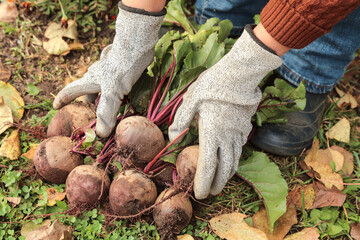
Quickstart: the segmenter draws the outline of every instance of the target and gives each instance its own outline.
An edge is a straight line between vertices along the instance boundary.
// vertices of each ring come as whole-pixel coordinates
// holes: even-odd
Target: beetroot
[[[55,136],[42,141],[39,145],[36,150],[33,158],[34,164],[38,173],[46,180],[52,183],[59,184],[64,183],[69,173],[76,167],[83,164],[83,159],[82,155],[75,153],[70,152],[74,145],[70,139],[70,138],[62,136]]]
[[[141,116],[134,116],[123,119],[118,125],[116,129],[115,141],[119,150],[126,156],[132,153],[132,159],[142,162],[149,162],[163,149],[165,145],[165,141],[162,133],[160,129],[152,122],[146,118]]]
[[[156,172],[152,178],[156,185],[160,187],[163,187],[167,186],[172,185],[173,181],[173,166],[175,166],[171,164],[162,169],[157,174]]]
[[[194,145],[192,146],[186,147],[186,148],[182,150],[177,159],[176,163],[176,167],[181,183],[185,185],[185,186],[189,186],[193,181],[194,180],[196,171],[199,154],[199,147],[198,145]]]
[[[110,186],[109,199],[111,207],[115,214],[121,216],[125,216],[135,214],[148,207],[152,205],[155,201],[157,196],[157,192],[155,184],[148,178],[142,173],[134,169],[130,169],[123,172],[119,173]]]
[[[66,194],[67,198],[72,205],[83,206],[90,207],[97,203],[99,197],[101,193],[102,183],[104,178],[103,194],[101,199],[104,199],[108,194],[109,189],[110,185],[110,180],[107,174],[105,174],[105,171],[96,166],[90,165],[82,165],[77,167],[71,172],[66,180]]]
[[[92,104],[79,102],[75,103],[69,104],[65,106],[57,112],[51,121],[48,127],[47,133],[47,137],[56,136],[66,136],[70,137],[74,130],[80,127],[84,127],[88,126],[91,122],[95,121],[96,117],[95,106]]]
[[[178,193],[169,199],[158,205],[154,207],[153,215],[155,223],[159,232],[163,239],[165,238],[172,239],[173,235],[179,233],[187,226],[191,219],[193,210],[191,202],[187,196],[183,193]],[[159,203],[165,198],[169,195],[174,193],[174,190],[170,188],[165,190],[160,194],[156,200],[155,204]]]

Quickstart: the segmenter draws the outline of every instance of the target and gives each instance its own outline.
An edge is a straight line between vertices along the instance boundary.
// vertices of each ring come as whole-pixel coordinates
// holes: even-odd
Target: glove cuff
[[[245,26],[245,30],[254,41],[261,47],[267,51],[275,55],[277,55],[276,52],[267,46],[261,41],[256,37],[253,31],[253,30],[256,26],[256,24],[249,24]]]
[[[167,12],[165,8],[162,11],[158,12],[149,12],[143,9],[135,8],[127,6],[122,3],[122,1],[119,1],[118,6],[121,9],[128,12],[139,14],[143,15],[152,16],[158,17],[165,16]]]

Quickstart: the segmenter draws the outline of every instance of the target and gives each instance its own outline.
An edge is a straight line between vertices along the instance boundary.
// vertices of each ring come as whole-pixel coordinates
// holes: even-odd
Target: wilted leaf
[[[10,136],[5,139],[0,148],[0,156],[3,156],[8,158],[12,160],[14,160],[18,159],[21,153],[20,144],[20,142],[18,130],[14,130],[10,135]]]
[[[244,218],[248,216],[240,213],[233,213],[229,214],[225,214],[212,218],[209,222],[215,234],[221,238],[229,240],[266,240],[267,238],[264,232],[258,229],[251,227],[244,222]]]
[[[18,205],[19,203],[20,205],[21,198],[19,197],[6,197],[6,200],[14,207]]]
[[[239,163],[238,171],[237,172],[240,176],[251,184],[259,195],[262,198],[269,217],[270,229],[272,230],[274,224],[279,217],[283,215],[286,211],[286,199],[288,192],[288,187],[286,182],[283,178],[279,169],[274,163],[270,161],[266,154],[259,152],[253,152],[253,155],[246,161]]]
[[[177,236],[177,239],[180,240],[194,240],[194,239],[191,235],[187,234],[183,235],[181,235]]]
[[[326,150],[320,149],[318,151],[318,155],[316,160],[317,162],[326,164],[331,166],[331,162],[333,162],[335,166],[335,172],[336,172],[340,171],[343,167],[344,163],[344,156],[339,152],[333,149],[329,148],[325,149]]]
[[[340,172],[339,173],[347,177],[351,176],[354,170],[354,157],[352,153],[347,151],[343,148],[339,146],[335,145],[330,148],[341,153],[344,157],[344,163],[342,168]]]
[[[275,228],[274,229],[272,233],[270,231],[268,219],[269,219],[266,212],[265,208],[262,207],[259,211],[254,214],[252,218],[254,227],[264,232],[269,240],[276,240],[283,239],[286,234],[288,233],[291,228],[291,226],[297,223],[296,210],[295,205],[291,203],[289,203],[286,211],[276,222]]]
[[[301,208],[302,208],[304,203],[304,209],[310,209],[314,202],[316,197],[316,194],[313,184],[308,184],[294,190],[289,193],[288,197],[290,197],[292,202],[294,203],[296,207]]]
[[[307,167],[311,168],[315,173],[315,177],[323,183],[326,187],[330,189],[334,186],[336,186],[340,191],[344,188],[343,184],[343,180],[340,174],[334,173],[333,174],[332,168],[331,166],[327,164],[320,161],[319,160],[319,156],[320,152],[319,147],[319,141],[317,141],[313,144],[312,148],[308,151],[304,161]]]
[[[350,141],[350,131],[351,127],[349,121],[345,118],[343,118],[338,122],[328,131],[326,135],[330,138],[333,139],[335,139],[342,142],[349,143]]]
[[[50,206],[54,206],[56,203],[56,201],[61,201],[65,198],[66,194],[65,192],[58,192],[56,189],[52,188],[48,188],[46,189],[47,193],[47,205]],[[41,194],[39,197],[39,199],[43,199],[44,198]]]
[[[336,91],[340,97],[340,98],[337,102],[337,106],[340,108],[342,108],[347,105],[351,105],[349,106],[354,109],[354,108],[358,107],[358,105],[357,101],[350,93],[346,93],[339,89],[340,88],[335,88]]]
[[[292,234],[284,238],[284,240],[318,240],[320,236],[316,228],[304,228],[303,230],[294,234]]]
[[[13,122],[13,118],[11,108],[6,105],[2,96],[0,96],[0,134],[1,134],[11,127]]]
[[[85,49],[83,44],[79,42],[76,42],[72,43],[68,44],[68,45],[71,51],[72,50],[83,50]]]
[[[360,223],[351,223],[350,226],[350,230],[351,228],[350,233],[351,237],[355,240],[360,240]]]
[[[43,43],[43,46],[46,51],[50,54],[57,55],[65,55],[70,52],[70,48],[68,45],[62,38],[63,37],[55,37],[57,38],[53,38],[48,41]]]
[[[29,159],[33,159],[33,157],[37,147],[39,144],[35,144],[31,146],[30,147],[30,148],[27,152],[22,154],[21,156],[25,157]]]
[[[316,197],[314,201],[312,206],[307,209],[312,209],[331,206],[338,206],[338,207],[343,205],[346,199],[346,195],[342,193],[339,189],[334,186],[330,189],[326,188],[325,186],[320,183],[315,182],[313,186],[315,190]]]
[[[0,81],[0,96],[3,96],[5,104],[11,108],[13,116],[15,120],[15,121],[19,121],[22,117],[24,113],[24,108],[23,110],[24,102],[22,98],[18,92],[11,84]]]
[[[62,26],[58,23],[53,22],[49,23],[48,27],[45,32],[44,36],[49,39],[51,39],[59,37],[66,37],[75,40],[78,38],[78,33],[76,27],[76,22],[73,20],[69,20],[68,22],[68,26],[67,28],[61,27]]]
[[[48,228],[51,224],[51,221],[48,219],[39,224],[37,224],[32,221],[26,223],[22,226],[21,231],[21,236],[27,237],[25,236],[29,235],[27,234],[34,230],[41,227],[45,227],[44,226]]]
[[[2,81],[7,82],[10,78],[11,75],[11,71],[7,69],[0,63],[0,81]]]
[[[19,14],[16,6],[14,2],[7,1],[3,1],[0,5],[0,22],[11,22],[15,21],[18,15]]]
[[[27,234],[26,240],[47,240],[51,239],[62,240],[71,240],[72,238],[72,231],[71,227],[63,225],[57,220],[55,220],[53,224],[50,226],[44,226],[36,229],[32,231]]]

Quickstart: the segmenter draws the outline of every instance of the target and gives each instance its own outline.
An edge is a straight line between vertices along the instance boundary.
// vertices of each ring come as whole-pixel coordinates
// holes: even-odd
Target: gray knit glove
[[[154,53],[154,47],[158,39],[158,33],[166,12],[165,10],[159,13],[150,13],[143,10],[131,8],[124,5],[120,2],[119,5],[119,12],[116,22],[116,34],[114,38],[113,43],[105,48],[102,53],[99,61],[95,62],[88,70],[84,77],[66,86],[63,90],[59,92],[54,101],[54,108],[58,109],[72,101],[76,98],[83,95],[91,95],[101,92],[100,102],[97,108],[97,119],[96,132],[101,137],[108,137],[116,124],[116,117],[123,97],[129,93],[132,87],[141,75],[147,66],[153,61]],[[85,99],[91,99],[90,96]]]
[[[169,127],[169,136],[170,140],[175,138],[190,125],[195,113],[199,113],[199,139],[200,151],[194,183],[194,191],[196,199],[205,199],[209,194],[218,195],[237,170],[242,149],[252,128],[251,119],[261,99],[261,92],[257,86],[267,73],[281,65],[281,58],[273,53],[255,37],[252,31],[252,26],[249,25],[228,54],[212,67],[203,73],[198,79],[188,90],[184,97],[182,105],[177,110],[173,124]]]

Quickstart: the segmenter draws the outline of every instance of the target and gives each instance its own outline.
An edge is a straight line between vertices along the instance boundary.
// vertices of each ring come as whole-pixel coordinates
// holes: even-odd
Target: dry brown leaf
[[[342,108],[348,105],[350,105],[350,107],[354,109],[354,108],[358,107],[358,105],[357,101],[354,96],[353,96],[348,92],[346,93],[339,89],[340,88],[335,88],[336,91],[340,97],[340,99],[336,99],[337,101],[337,106],[340,108]]]
[[[291,198],[291,200],[295,205],[296,207],[301,208],[303,207],[303,200],[305,205],[304,207],[305,209],[309,209],[313,204],[315,200],[316,196],[316,194],[313,184],[303,185],[299,190],[299,188],[292,191],[287,195]]]
[[[72,50],[83,50],[85,49],[83,44],[79,42],[76,42],[72,43],[68,44],[68,45],[71,51]]]
[[[353,154],[347,151],[343,148],[339,146],[335,145],[330,148],[341,153],[344,157],[344,163],[342,168],[340,174],[345,176],[348,177],[353,173],[354,169],[354,158]]]
[[[0,156],[3,156],[8,158],[12,160],[14,160],[18,159],[21,154],[20,142],[18,130],[14,130],[10,135],[10,136],[5,139],[0,148]]]
[[[62,240],[71,240],[72,238],[72,231],[71,227],[63,225],[57,220],[55,220],[53,224],[50,226],[44,226],[36,229],[28,233],[26,237],[26,240],[47,240],[51,239]]]
[[[216,235],[222,238],[229,240],[266,240],[267,238],[264,232],[258,229],[252,227],[246,224],[243,220],[247,215],[239,213],[231,213],[229,214],[223,214],[213,218],[209,221],[212,228]]]
[[[22,236],[26,237],[30,232],[38,228],[46,226],[47,228],[51,225],[51,221],[48,219],[39,224],[37,224],[32,221],[28,222],[24,224],[23,225],[21,229],[21,236]]]
[[[39,144],[35,144],[29,147],[31,148],[25,153],[21,155],[21,156],[25,157],[29,159],[33,159],[33,157],[37,147]]]
[[[329,165],[323,162],[320,161],[324,161],[319,158],[319,156],[321,152],[319,148],[319,141],[316,141],[313,145],[313,147],[308,151],[304,161],[307,167],[311,169],[316,173],[314,177],[324,183],[325,186],[330,189],[334,186],[336,186],[340,191],[344,188],[342,176],[340,174],[332,172],[332,167]]]
[[[294,234],[292,234],[284,238],[284,240],[318,240],[320,236],[316,228],[306,228],[301,231]]]
[[[289,203],[287,207],[287,211],[277,220],[275,227],[272,233],[270,231],[268,217],[266,211],[267,210],[263,207],[257,212],[254,214],[252,218],[254,227],[264,232],[269,240],[276,240],[283,239],[285,235],[289,232],[291,226],[297,223],[296,210],[295,206],[293,203]]]
[[[15,21],[18,15],[19,14],[16,6],[14,2],[7,1],[3,1],[0,5],[0,22],[11,22]]]
[[[331,189],[327,189],[323,184],[316,182],[314,182],[314,186],[316,198],[315,199],[312,206],[307,209],[312,209],[325,207],[332,206],[338,206],[338,207],[343,205],[346,199],[346,195],[341,192],[340,190],[333,186]]]
[[[6,105],[11,108],[13,116],[15,121],[19,121],[22,117],[24,113],[24,102],[21,96],[17,90],[10,84],[2,81],[0,81],[0,96],[2,96]]]
[[[21,199],[20,197],[6,197],[6,199],[10,204],[11,202],[12,207],[14,207],[18,205],[19,203],[20,205]]]
[[[194,240],[194,239],[191,235],[187,234],[183,234],[185,235],[181,235],[177,236],[177,240]]]
[[[320,162],[329,165],[332,161],[335,165],[335,172],[336,172],[340,171],[343,167],[344,163],[344,156],[339,152],[333,149],[329,148],[325,149],[319,149],[318,152],[318,156],[316,160],[318,162]]]
[[[53,38],[46,42],[43,42],[43,46],[46,51],[50,54],[57,55],[65,55],[69,53],[70,49],[70,48],[66,42],[61,38],[63,37],[55,37],[57,38]]]
[[[6,105],[2,96],[0,96],[0,134],[1,134],[11,127],[13,122],[13,118],[11,108]]]
[[[46,38],[51,39],[59,37],[64,37],[69,38],[75,40],[78,38],[78,33],[76,27],[77,26],[75,21],[73,20],[69,20],[68,22],[68,26],[67,28],[61,27],[61,24],[53,22],[49,23],[44,35]]]
[[[342,142],[349,143],[350,143],[350,131],[351,127],[349,121],[345,118],[343,118],[338,122],[328,131],[326,135],[331,139],[335,139]]]
[[[48,188],[46,189],[47,193],[47,205],[50,206],[54,206],[56,203],[56,201],[61,201],[65,198],[66,194],[65,192],[58,192],[56,189],[52,188]],[[39,197],[39,199],[43,199],[44,198],[41,194]]]
[[[360,223],[351,223],[350,226],[350,233],[351,237],[355,240],[360,240]]]
[[[2,81],[6,82],[10,79],[11,75],[11,71],[7,69],[0,63],[0,81]]]

